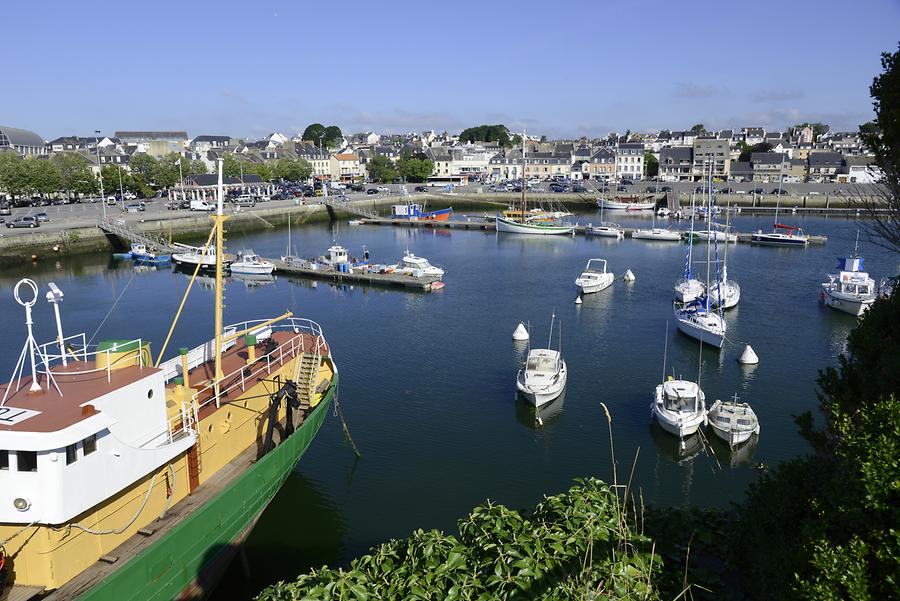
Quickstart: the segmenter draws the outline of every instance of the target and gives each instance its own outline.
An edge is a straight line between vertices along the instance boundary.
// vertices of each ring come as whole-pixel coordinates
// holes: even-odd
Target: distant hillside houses
[[[259,139],[238,138],[221,131],[190,137],[186,131],[118,130],[112,135],[65,135],[46,141],[34,132],[0,125],[0,151],[12,151],[21,156],[45,156],[60,153],[76,153],[85,158],[93,172],[105,165],[117,165],[128,171],[131,158],[140,152],[158,158],[174,153],[191,160],[202,161],[212,173],[219,158],[229,155],[248,163],[271,163],[283,159],[308,161],[312,168],[312,177],[319,180],[358,181],[367,178],[367,163],[377,156],[396,162],[407,154],[432,160],[433,170],[429,180],[434,183],[464,183],[502,180],[563,178],[600,180],[647,179],[648,155],[657,160],[659,181],[699,181],[710,172],[716,180],[767,182],[779,181],[852,182],[864,183],[878,180],[880,173],[857,132],[826,131],[817,135],[810,126],[771,131],[759,125],[750,125],[713,131],[698,126],[688,130],[664,130],[657,132],[612,132],[602,137],[550,141],[538,135],[526,138],[524,159],[521,148],[502,148],[498,142],[460,142],[458,134],[431,130],[403,133],[365,131],[344,136],[330,149],[319,148],[317,144],[276,130]]]

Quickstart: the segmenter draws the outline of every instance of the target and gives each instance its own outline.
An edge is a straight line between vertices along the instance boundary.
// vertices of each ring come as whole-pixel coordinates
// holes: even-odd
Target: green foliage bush
[[[568,492],[543,499],[528,515],[491,502],[476,508],[458,524],[458,537],[437,531],[414,531],[406,540],[392,540],[373,549],[370,553],[352,561],[347,570],[324,567],[298,577],[294,582],[279,582],[260,593],[257,601],[401,599],[494,600],[532,599],[555,600],[582,598],[627,599],[658,599],[652,576],[661,569],[661,561],[651,553],[648,539],[629,528],[615,492],[598,479],[579,481]]]

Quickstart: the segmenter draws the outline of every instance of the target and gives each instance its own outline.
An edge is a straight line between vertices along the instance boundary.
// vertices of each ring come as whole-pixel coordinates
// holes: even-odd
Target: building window
[[[86,456],[96,451],[96,435],[92,435],[82,440],[82,445],[83,455]]]
[[[9,450],[0,450],[0,470],[9,470]]]
[[[17,470],[20,472],[37,472],[37,453],[34,451],[20,451],[22,450],[16,452],[17,458]]]
[[[66,447],[66,464],[68,465],[74,463],[77,459],[77,444],[71,444]]]

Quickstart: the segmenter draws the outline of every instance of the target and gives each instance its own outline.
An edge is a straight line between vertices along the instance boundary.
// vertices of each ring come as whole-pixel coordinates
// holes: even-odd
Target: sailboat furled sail
[[[496,227],[498,232],[522,234],[555,235],[567,235],[574,234],[574,226],[556,223],[531,220],[527,219],[528,213],[526,191],[526,137],[523,131],[522,140],[521,186],[520,210],[514,215],[498,215],[496,219]]]

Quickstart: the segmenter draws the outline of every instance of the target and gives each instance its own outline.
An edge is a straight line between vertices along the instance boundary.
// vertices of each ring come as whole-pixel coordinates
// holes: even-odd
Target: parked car
[[[764,194],[764,189],[760,187],[758,187],[751,190],[751,193],[756,194]]]
[[[783,188],[774,188],[771,192],[772,195],[790,195],[789,191]]]
[[[663,186],[660,188],[660,192],[670,192],[672,191],[672,187],[668,186]]]
[[[365,191],[365,186],[362,184],[356,183],[354,183],[349,185],[349,189],[356,192],[361,192]]]
[[[630,185],[634,185],[634,181],[626,178],[627,179],[622,179],[620,182],[621,184],[626,186]]]
[[[586,187],[582,184],[577,184],[577,183],[572,185],[571,190],[574,193],[585,193],[588,191]]]
[[[369,195],[373,195],[378,194],[378,190],[375,188],[370,188],[365,192]]]
[[[0,215],[4,215],[6,216],[11,215],[11,208],[9,204],[2,204],[4,205],[0,205]]]
[[[7,228],[32,228],[39,227],[40,223],[32,216],[20,216],[11,221],[6,223]]]
[[[390,193],[390,188],[389,188],[385,186],[378,186],[377,189],[378,192],[383,193]]]
[[[569,188],[566,184],[554,182],[549,185],[549,189],[551,192],[562,193],[567,192]]]
[[[34,218],[39,222],[48,222],[51,220],[46,212],[39,212],[34,215]]]
[[[342,202],[346,202],[350,201],[350,197],[344,194],[339,194],[341,195],[334,196],[335,200]]]
[[[415,193],[416,192],[426,192],[428,191],[428,187],[423,185],[419,185],[414,188]]]
[[[210,211],[215,210],[216,207],[211,203],[201,200],[191,200],[189,204],[190,211]]]

